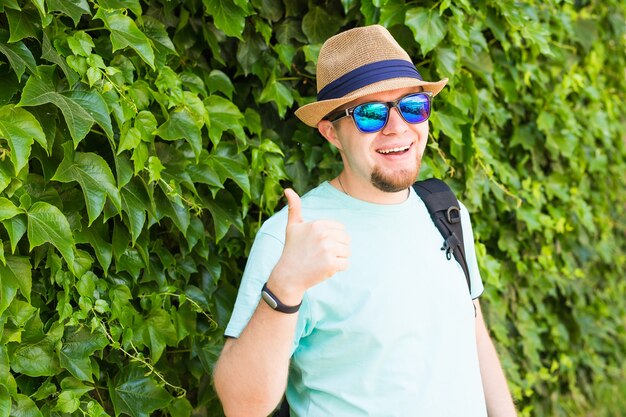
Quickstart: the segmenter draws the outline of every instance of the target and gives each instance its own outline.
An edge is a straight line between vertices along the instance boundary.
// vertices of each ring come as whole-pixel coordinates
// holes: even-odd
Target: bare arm
[[[477,313],[476,322],[476,336],[480,367],[488,414],[491,417],[512,417],[517,415],[504,373],[499,360],[495,347],[487,330],[478,300],[474,301]]]
[[[275,408],[284,392],[286,384],[291,351],[298,314],[286,314],[272,310],[265,302],[261,300],[250,320],[238,339],[229,339],[226,343],[215,368],[214,381],[216,390],[228,417],[265,417]],[[285,190],[289,205],[285,244],[283,251],[267,282],[268,288],[286,305],[297,305],[301,301],[306,290],[348,267],[349,247],[349,237],[340,223],[329,221],[304,222],[302,218],[300,197],[292,190]]]
[[[265,302],[261,301],[247,326],[238,339],[228,339],[221,354],[214,373],[215,386],[223,406],[225,414],[230,417],[244,416],[255,417],[265,417],[275,408],[283,394],[286,385],[291,347],[298,314],[286,314],[274,311]]]

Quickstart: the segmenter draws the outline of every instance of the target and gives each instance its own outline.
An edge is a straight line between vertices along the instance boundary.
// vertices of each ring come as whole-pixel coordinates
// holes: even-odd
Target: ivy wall
[[[483,305],[522,416],[620,416],[625,414],[626,287],[626,3],[620,0],[439,1],[351,0],[318,2],[298,0],[0,0],[0,401],[0,416],[223,415],[211,386],[211,370],[223,342],[222,335],[251,242],[262,221],[281,205],[282,188],[290,185],[301,193],[339,172],[339,157],[319,135],[293,117],[294,108],[315,99],[314,65],[322,41],[342,29],[374,23],[385,24],[408,51],[426,79],[450,78],[449,86],[436,98],[429,146],[421,175],[446,178],[472,212],[485,289]]]

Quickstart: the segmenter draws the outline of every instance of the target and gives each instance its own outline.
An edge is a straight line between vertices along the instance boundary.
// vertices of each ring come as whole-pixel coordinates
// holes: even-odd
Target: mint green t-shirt
[[[294,339],[287,391],[292,417],[316,417],[320,416],[439,417],[451,416],[487,417],[477,355],[475,328],[475,313],[472,300],[482,294],[483,286],[477,266],[470,219],[465,207],[461,206],[466,255],[471,277],[471,296],[462,269],[454,259],[448,260],[441,248],[444,239],[434,225],[424,204],[411,188],[407,201],[396,205],[381,205],[364,202],[344,194],[325,182],[302,197],[303,217],[305,221],[324,219],[342,222],[351,238],[350,268],[307,290],[300,310]],[[238,337],[248,322],[260,300],[260,292],[282,252],[288,210],[283,209],[263,224],[256,238],[248,260],[232,316],[225,332],[227,336]]]

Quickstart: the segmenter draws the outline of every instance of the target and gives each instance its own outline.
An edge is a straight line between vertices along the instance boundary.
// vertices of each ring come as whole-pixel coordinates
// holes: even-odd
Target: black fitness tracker
[[[263,299],[272,309],[283,313],[292,314],[297,312],[301,306],[302,302],[297,305],[293,306],[289,306],[282,303],[268,288],[266,283],[262,287],[261,295]]]

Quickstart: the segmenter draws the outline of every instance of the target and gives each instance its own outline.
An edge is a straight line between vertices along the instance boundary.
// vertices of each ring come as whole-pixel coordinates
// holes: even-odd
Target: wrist
[[[284,304],[290,306],[299,305],[302,301],[306,289],[302,289],[297,285],[294,284],[293,279],[289,278],[294,275],[284,273],[278,265],[277,265],[266,283],[267,287],[275,297],[276,297]]]
[[[262,299],[274,310],[282,313],[291,314],[296,313],[300,308],[302,302],[301,301],[297,304],[293,305],[289,305],[282,302],[268,287],[266,282],[263,286],[261,292]]]

